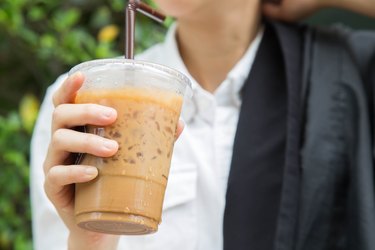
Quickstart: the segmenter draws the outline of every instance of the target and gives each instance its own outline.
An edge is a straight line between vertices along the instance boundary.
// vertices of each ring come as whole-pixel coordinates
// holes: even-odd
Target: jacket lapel
[[[274,28],[278,37],[284,60],[287,84],[288,99],[287,126],[287,134],[284,173],[283,180],[283,184],[275,242],[275,250],[289,250],[295,248],[296,233],[298,218],[298,208],[300,191],[300,150],[302,129],[301,124],[302,107],[301,94],[303,67],[303,27],[292,26],[276,22],[271,24]]]
[[[300,179],[300,168],[299,153],[301,128],[300,123],[301,111],[300,90],[302,75],[302,39],[299,28],[278,23],[266,22],[266,29],[272,29],[275,36],[271,38],[271,43],[266,46],[263,40],[260,47],[252,69],[243,89],[243,100],[234,145],[231,168],[228,180],[224,221],[224,249],[248,249],[249,244],[253,245],[252,249],[258,249],[267,250],[272,245],[278,250],[289,250],[294,248],[298,211],[299,185]],[[283,139],[282,161],[285,165],[278,169],[260,169],[254,173],[254,165],[259,165],[260,160],[251,158],[252,153],[262,141],[256,141],[254,134],[253,123],[259,123],[263,117],[261,113],[257,118],[254,99],[258,99],[259,89],[254,89],[252,85],[257,82],[279,81],[280,77],[284,77],[285,92],[268,98],[273,102],[284,101],[276,99],[285,96],[285,110],[280,109],[276,106],[269,107],[269,111],[282,114],[285,120],[285,126],[278,131],[268,130],[276,133],[263,135],[268,140],[275,140],[273,144],[281,145]],[[271,193],[259,194],[255,188],[263,182],[255,183],[260,180],[256,176],[260,171],[267,171],[263,178],[269,173],[269,177],[280,181],[279,189]],[[262,211],[252,208],[257,206],[257,195],[269,195],[269,206],[275,207],[277,211],[266,209]],[[272,56],[270,61],[265,60],[267,51],[278,45],[281,52],[279,63],[273,63]],[[274,237],[260,237],[256,234],[263,230],[259,223],[263,223],[265,227],[276,227],[271,229],[263,228],[266,232]],[[271,221],[258,221],[257,217],[266,219],[277,216]],[[279,157],[271,154],[266,157]],[[262,157],[255,154],[255,158]],[[266,110],[268,104],[264,103]],[[269,207],[265,202],[264,207]],[[247,235],[248,239],[243,239]]]

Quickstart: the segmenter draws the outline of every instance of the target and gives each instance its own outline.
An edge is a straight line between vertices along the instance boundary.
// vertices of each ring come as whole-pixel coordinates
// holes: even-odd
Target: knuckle
[[[93,113],[95,113],[94,109],[93,104],[85,104],[81,105],[82,107],[82,117],[86,118],[87,120],[87,118],[92,116]]]
[[[43,184],[44,191],[47,196],[50,200],[51,197],[50,196],[50,184],[48,183],[49,181],[47,179],[47,175],[46,178],[44,182],[44,186]]]
[[[64,173],[65,176],[64,176],[66,180],[70,180],[70,182],[74,182],[73,179],[74,181],[76,174],[75,176],[75,172],[73,168],[69,166],[65,166]]]
[[[43,163],[43,168],[44,176],[46,176],[48,172],[51,167],[48,165],[47,160],[46,158]]]
[[[58,105],[58,107],[57,105],[53,111],[52,115],[52,119],[53,123],[58,123],[60,122],[62,118],[61,118],[63,111],[62,113],[62,109],[63,109],[61,105]]]
[[[56,180],[58,180],[58,178],[56,178],[56,174],[55,167],[53,167],[47,172],[45,180],[45,186],[47,186],[47,187],[52,183],[56,183]]]
[[[65,134],[63,129],[58,129],[52,134],[51,143],[54,148],[60,149],[62,144],[62,139],[64,138],[64,134]]]
[[[56,107],[59,103],[59,97],[58,92],[55,92],[52,97],[52,101],[54,106]]]
[[[82,117],[84,117],[86,119],[94,118],[97,117],[99,112],[100,112],[98,108],[100,106],[96,104],[83,104],[82,107]]]
[[[93,145],[96,145],[97,143],[96,136],[91,134],[84,134],[84,136],[82,140],[82,145],[86,152],[86,153],[90,152],[93,147]]]
[[[44,187],[45,193],[46,193],[48,197],[50,197],[49,195],[54,188],[53,189],[53,185],[57,185],[57,181],[59,180],[56,175],[56,171],[54,171],[55,167],[52,167],[46,174],[44,183]]]
[[[73,179],[74,181],[75,174],[74,169],[69,166],[61,165],[57,166],[55,166],[51,168],[48,172],[46,176],[45,184],[49,185],[56,185],[58,186],[65,185],[65,183],[70,183]]]

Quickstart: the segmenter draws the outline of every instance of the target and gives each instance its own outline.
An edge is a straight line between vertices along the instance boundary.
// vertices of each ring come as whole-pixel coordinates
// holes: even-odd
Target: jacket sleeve
[[[306,54],[311,56],[305,70],[308,74],[306,78],[306,123],[301,155],[301,196],[297,250],[315,249],[333,249],[370,250],[375,249],[375,239],[372,235],[375,229],[374,140],[374,106],[373,93],[375,81],[374,59],[375,55],[375,33],[351,30],[341,27],[331,27],[333,28],[315,30],[311,39],[310,46]]]
[[[373,130],[375,130],[375,100],[374,102],[375,94],[375,31],[356,31],[351,33],[348,37],[347,44],[350,52],[354,60],[358,66],[365,85],[364,87],[366,91],[368,96],[370,113],[372,125]]]

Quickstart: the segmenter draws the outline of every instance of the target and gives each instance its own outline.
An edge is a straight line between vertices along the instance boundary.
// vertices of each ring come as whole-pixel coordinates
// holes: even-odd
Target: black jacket
[[[375,80],[375,33],[355,32],[337,28],[326,30],[319,30],[304,26],[267,22],[266,26],[273,29],[282,54],[283,68],[286,85],[286,113],[284,162],[280,194],[269,198],[277,201],[268,203],[276,209],[269,211],[271,217],[276,214],[274,222],[264,222],[275,229],[267,231],[274,235],[261,240],[262,234],[254,236],[261,221],[254,225],[247,222],[256,217],[260,210],[252,210],[254,202],[239,204],[243,199],[247,187],[253,189],[250,179],[245,173],[249,166],[246,156],[248,139],[246,135],[247,123],[246,115],[248,107],[242,107],[236,136],[231,169],[228,182],[227,201],[224,219],[224,249],[258,249],[267,250],[259,244],[267,245],[276,250],[310,250],[337,249],[366,250],[375,249],[375,196],[373,143],[374,139],[373,130],[373,95]],[[247,210],[251,219],[246,222]],[[269,212],[265,203],[265,213]],[[245,94],[243,102],[247,103]],[[247,242],[246,237],[253,238]]]
[[[375,83],[375,33],[353,32],[337,27],[323,30],[310,30],[306,32],[306,41],[310,41],[305,48],[305,58],[304,69],[305,75],[303,100],[305,104],[303,126],[303,132],[300,179],[300,193],[297,229],[294,248],[310,250],[317,249],[351,249],[366,250],[375,249],[375,194],[373,144],[373,99],[372,90]]]

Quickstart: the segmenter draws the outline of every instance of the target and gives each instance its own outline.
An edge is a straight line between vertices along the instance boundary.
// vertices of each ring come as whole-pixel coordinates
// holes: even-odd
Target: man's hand
[[[295,21],[300,20],[310,15],[320,9],[321,7],[319,3],[322,0],[281,0],[279,4],[273,3],[263,3],[263,13],[267,16],[272,18],[281,20],[286,21]]]
[[[281,20],[286,21],[297,21],[305,18],[311,15],[317,11],[324,8],[339,8],[344,9],[375,18],[375,0],[281,0],[280,4],[268,3],[263,3],[263,11],[264,15],[272,18]]]

